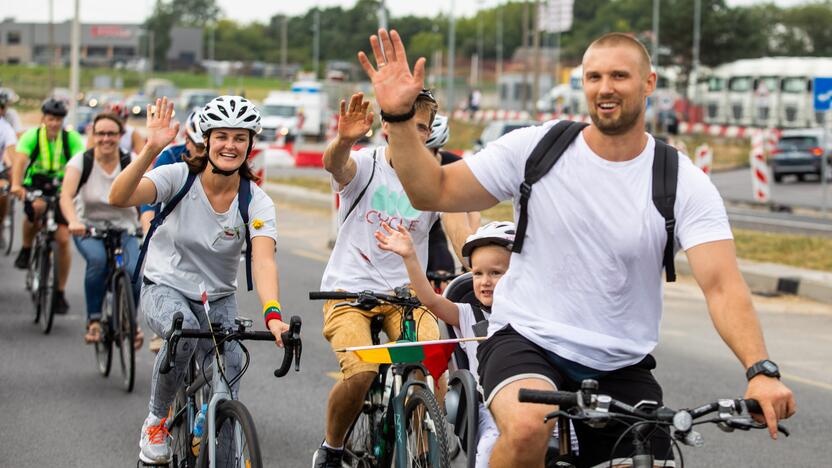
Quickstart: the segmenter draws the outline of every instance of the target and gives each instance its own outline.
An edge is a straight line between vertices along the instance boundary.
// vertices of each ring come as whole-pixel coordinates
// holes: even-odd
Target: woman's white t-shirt
[[[237,276],[242,248],[245,244],[245,226],[239,212],[237,196],[225,213],[217,213],[212,207],[203,188],[200,175],[196,179],[188,192],[156,231],[151,239],[144,268],[144,275],[148,280],[174,288],[191,300],[201,300],[200,283],[204,283],[210,301],[235,293],[237,288]],[[276,240],[276,213],[273,201],[255,183],[250,183],[251,197],[249,208],[249,222],[251,237],[265,236]],[[188,175],[188,167],[184,162],[157,167],[143,176],[155,183],[157,196],[154,203],[168,203],[184,185]]]
[[[389,290],[410,283],[404,263],[399,255],[379,248],[373,233],[381,229],[381,221],[387,222],[394,230],[401,224],[405,226],[412,237],[416,253],[421,265],[427,265],[428,247],[428,232],[440,215],[435,212],[420,211],[413,208],[395,172],[385,157],[385,147],[366,149],[351,153],[350,157],[355,161],[357,168],[355,176],[339,193],[340,197],[339,217],[341,223],[337,239],[322,279],[321,289],[326,291],[341,290],[356,292],[366,290],[378,292]],[[367,190],[347,219],[347,212],[365,186]],[[368,186],[373,170],[373,154],[376,158],[374,177]],[[333,181],[333,191],[338,189],[337,182]]]
[[[87,225],[98,225],[107,221],[118,228],[134,231],[139,227],[138,211],[133,207],[123,208],[115,207],[109,203],[109,196],[112,184],[122,170],[120,162],[117,157],[115,168],[111,173],[106,173],[97,160],[93,159],[93,165],[87,181],[76,194],[75,205],[80,221]],[[83,174],[84,158],[84,153],[79,153],[71,158],[67,165],[78,170],[79,174]]]
[[[610,162],[593,153],[580,133],[549,173],[534,185],[528,206],[528,226],[522,254],[512,253],[510,269],[495,288],[489,335],[510,323],[516,331],[534,343],[565,358],[598,370],[613,370],[637,363],[657,345],[662,308],[662,264],[666,235],[664,220],[652,202],[652,165],[655,141],[650,136],[642,153],[627,162]],[[677,195],[675,204],[676,246],[686,250],[703,243],[733,238],[721,197],[707,176],[693,165],[687,156],[679,154]],[[489,193],[499,200],[514,198],[515,218],[518,212],[519,188],[523,180],[525,163],[533,149],[555,122],[514,131],[489,144],[484,150],[465,159],[474,176]]]

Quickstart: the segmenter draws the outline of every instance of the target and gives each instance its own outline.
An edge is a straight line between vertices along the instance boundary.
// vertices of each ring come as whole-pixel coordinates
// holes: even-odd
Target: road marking
[[[326,372],[326,375],[336,381],[341,380],[341,374],[340,372],[330,371],[331,372]]]
[[[310,252],[305,250],[295,249],[291,252],[296,255],[325,263],[329,262],[329,256],[325,256],[315,252]]]
[[[804,384],[827,390],[832,391],[832,384],[830,384],[794,375],[782,373],[784,374],[781,374],[782,378]]]
[[[662,330],[661,333],[662,335],[673,336],[678,336],[676,337],[683,336],[687,336],[687,333],[679,330]]]

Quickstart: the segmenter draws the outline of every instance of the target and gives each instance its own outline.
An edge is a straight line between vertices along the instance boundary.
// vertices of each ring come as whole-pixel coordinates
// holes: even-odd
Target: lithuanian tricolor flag
[[[458,343],[468,341],[481,341],[486,338],[461,338],[459,339],[449,339],[413,342],[394,342],[373,346],[352,347],[335,350],[338,352],[354,352],[362,361],[381,364],[388,363],[402,363],[421,362],[436,380],[447,370],[448,362]]]

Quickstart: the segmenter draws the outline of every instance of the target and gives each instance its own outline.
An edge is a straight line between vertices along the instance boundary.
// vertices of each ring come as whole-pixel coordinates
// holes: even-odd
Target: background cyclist
[[[150,241],[141,294],[142,310],[151,329],[160,336],[171,327],[173,314],[180,312],[184,315],[183,328],[208,328],[209,320],[200,301],[203,283],[210,307],[210,321],[230,327],[237,316],[236,289],[241,250],[249,230],[251,234],[252,275],[260,300],[264,307],[264,318],[278,345],[282,346],[280,334],[290,327],[282,321],[279,300],[278,275],[275,259],[276,221],[274,203],[254,182],[255,178],[247,164],[247,157],[253,147],[255,134],[260,130],[260,113],[249,101],[238,96],[219,96],[205,106],[200,124],[205,138],[208,153],[191,187]],[[148,112],[148,142],[136,160],[118,176],[112,187],[110,202],[117,206],[135,206],[152,203],[168,203],[185,185],[191,170],[187,164],[169,164],[145,173],[157,154],[173,140],[180,124],[172,120],[173,106],[165,98],[156,102],[156,112]],[[139,458],[146,463],[166,463],[170,458],[169,435],[164,425],[168,410],[177,389],[181,385],[187,363],[197,347],[195,340],[184,339],[180,342],[174,370],[164,375],[158,373],[165,349],[157,355],[152,377],[149,413],[142,426]],[[225,343],[226,372],[235,376],[242,366],[242,353],[237,342]],[[239,193],[241,184],[248,184],[251,194],[248,229],[241,218]],[[200,355],[208,349],[209,344],[202,340],[199,345]],[[231,390],[237,394],[239,382]]]
[[[587,376],[599,380],[601,391],[631,404],[643,399],[662,401],[661,389],[650,371],[656,364],[650,353],[656,345],[662,309],[662,263],[665,234],[664,219],[651,203],[651,170],[655,141],[644,130],[645,101],[655,88],[657,75],[651,71],[649,56],[641,43],[625,34],[610,33],[592,43],[583,57],[583,86],[593,124],[582,131],[552,170],[537,183],[529,203],[530,224],[522,254],[512,254],[511,268],[495,291],[488,341],[478,347],[480,381],[488,404],[501,432],[490,461],[492,467],[542,465],[553,422],[545,426],[539,422],[551,408],[517,402],[519,388],[572,389]],[[509,133],[464,162],[441,167],[419,144],[416,123],[405,119],[423,83],[425,59],[416,60],[412,75],[399,34],[379,31],[386,55],[382,54],[378,37],[371,37],[377,70],[362,51],[358,57],[371,79],[381,110],[405,121],[388,126],[395,168],[416,207],[452,211],[483,209],[519,195],[526,159],[554,122]],[[772,438],[776,438],[776,422],[796,412],[792,392],[778,380],[779,373],[764,370],[768,355],[748,288],[738,270],[732,236],[722,200],[708,178],[680,154],[676,204],[676,242],[686,253],[695,279],[703,290],[714,326],[747,370],[748,385],[745,396],[760,401]],[[596,432],[576,423],[582,465],[591,466],[608,460],[613,445],[626,428],[620,425]],[[668,436],[656,433],[651,444],[659,461],[670,453]],[[628,456],[627,440],[618,448]]]
[[[107,222],[114,227],[126,230],[121,240],[127,272],[132,276],[138,259],[139,247],[135,234],[138,228],[138,215],[135,208],[120,208],[111,205],[108,200],[113,181],[122,171],[120,158],[129,156],[120,150],[118,142],[123,133],[121,119],[113,113],[101,112],[94,119],[90,128],[96,145],[86,152],[73,157],[67,165],[60,198],[61,207],[76,246],[86,262],[85,282],[84,286],[87,314],[87,330],[84,339],[89,345],[101,339],[100,317],[107,286],[108,268],[106,251],[103,239],[86,237],[88,225],[101,227]],[[79,188],[81,176],[84,170],[84,158],[89,152],[93,157],[93,165],[86,182]],[[140,286],[138,282],[133,284],[135,303],[138,304]],[[135,346],[140,348],[143,338],[141,331],[137,329]]]
[[[64,102],[54,98],[49,98],[41,106],[42,116],[41,125],[23,133],[17,145],[12,177],[12,193],[20,199],[24,199],[26,190],[41,190],[45,193],[57,193],[60,189],[60,182],[63,178],[65,165],[71,157],[85,150],[82,138],[77,131],[63,129],[63,123],[68,111]],[[65,314],[69,308],[64,293],[71,266],[71,254],[66,220],[59,209],[54,212],[58,228],[55,238],[58,246],[59,278],[54,298],[55,314]],[[22,228],[22,247],[14,265],[21,270],[27,268],[34,236],[40,227],[35,221],[45,208],[45,203],[41,200],[24,203],[25,216]],[[53,184],[57,179],[58,185]]]
[[[13,164],[14,156],[14,148],[18,141],[17,136],[11,124],[2,118],[9,99],[7,92],[0,91],[0,226],[3,226],[8,206],[8,197],[4,190],[9,186],[10,173]],[[0,230],[0,248],[5,248],[5,229]]]

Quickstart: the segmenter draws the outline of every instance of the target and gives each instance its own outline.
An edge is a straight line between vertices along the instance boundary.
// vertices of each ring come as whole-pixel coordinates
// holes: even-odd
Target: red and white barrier
[[[674,147],[679,152],[686,155],[690,154],[685,143],[681,140],[676,138],[669,138],[667,142],[670,146]]]
[[[264,182],[266,178],[266,171],[265,156],[262,147],[255,146],[251,151],[248,157],[248,163],[252,173],[259,178],[258,186],[261,186]]]
[[[750,155],[750,164],[752,179],[752,186],[755,200],[765,203],[770,200],[770,180],[771,180],[769,167],[766,162],[765,143],[765,131],[756,131],[751,136],[752,143]]]
[[[696,148],[695,152],[694,163],[697,167],[701,169],[704,173],[710,176],[712,164],[713,164],[713,151],[707,144],[703,144]]]

